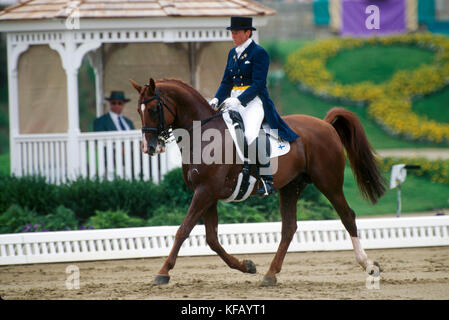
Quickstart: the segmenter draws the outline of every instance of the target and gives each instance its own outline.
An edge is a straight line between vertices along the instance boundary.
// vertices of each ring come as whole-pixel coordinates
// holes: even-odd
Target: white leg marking
[[[145,135],[143,132],[142,135],[143,151],[142,149],[143,153],[147,153],[147,147],[148,149],[147,143],[147,139],[146,141]]]
[[[358,237],[351,237],[351,239],[353,246],[354,251],[356,260],[362,267],[366,271],[367,267],[373,265],[372,261],[368,260],[367,254],[365,252],[361,245]]]

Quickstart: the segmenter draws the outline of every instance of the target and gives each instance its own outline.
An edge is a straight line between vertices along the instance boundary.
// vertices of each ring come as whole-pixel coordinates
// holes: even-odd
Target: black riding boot
[[[270,152],[271,154],[269,137],[265,136],[265,148],[262,146],[262,152],[257,151],[257,164],[260,171],[261,169],[264,171],[260,176],[261,186],[256,190],[256,194],[263,197],[267,196],[276,192],[273,183],[273,177],[271,173],[267,175],[267,171],[270,170]],[[257,147],[259,147],[258,141],[257,142]],[[260,139],[258,137],[256,140]]]

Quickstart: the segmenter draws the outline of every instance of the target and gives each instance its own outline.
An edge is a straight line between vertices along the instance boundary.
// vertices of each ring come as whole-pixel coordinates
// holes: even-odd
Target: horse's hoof
[[[171,276],[165,275],[161,275],[157,274],[153,282],[153,285],[165,285],[169,283],[170,277]]]
[[[260,285],[262,287],[267,287],[276,285],[277,281],[276,276],[271,276],[265,275]]]
[[[256,266],[254,262],[250,260],[244,260],[244,263],[246,267],[247,273],[254,274],[257,272]]]
[[[374,261],[372,265],[368,266],[366,271],[368,274],[369,275],[375,277],[379,277],[382,270],[379,263],[375,261]]]

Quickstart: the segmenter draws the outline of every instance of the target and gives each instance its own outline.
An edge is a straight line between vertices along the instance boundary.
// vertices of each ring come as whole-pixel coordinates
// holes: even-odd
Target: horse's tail
[[[360,191],[363,197],[370,199],[373,204],[385,193],[385,179],[380,173],[374,154],[374,152],[366,136],[363,128],[358,118],[351,112],[342,108],[332,108],[327,114],[324,120],[332,125],[337,132],[347,152],[348,157]]]

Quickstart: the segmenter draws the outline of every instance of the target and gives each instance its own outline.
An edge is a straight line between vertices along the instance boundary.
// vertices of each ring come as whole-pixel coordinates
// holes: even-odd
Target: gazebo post
[[[9,112],[10,142],[10,165],[11,173],[17,176],[22,176],[22,168],[21,153],[14,139],[20,134],[19,110],[18,77],[18,63],[20,55],[28,49],[29,45],[27,44],[18,44],[12,45],[8,34],[7,41],[8,74]]]
[[[87,55],[90,63],[94,71],[95,77],[95,81],[96,103],[96,116],[99,117],[104,114],[104,109],[103,76],[104,70],[103,72],[102,46],[96,50],[89,52]]]
[[[78,71],[79,67],[74,64],[72,59],[68,59],[70,63],[66,66],[67,86],[67,95],[68,103],[67,101],[68,113],[68,124],[67,159],[67,177],[70,179],[75,179],[79,174],[80,167],[79,164],[79,148],[78,137],[80,133],[79,124],[79,107],[78,84]],[[69,56],[74,54],[76,49],[74,41],[66,41],[66,46],[67,52],[65,53]]]
[[[79,123],[79,106],[78,83],[78,71],[81,65],[84,55],[89,51],[97,49],[101,46],[101,42],[95,41],[86,42],[78,46],[75,41],[74,32],[70,31],[66,31],[64,35],[64,45],[61,43],[50,43],[50,47],[54,49],[60,54],[64,70],[65,69],[67,80],[67,102],[68,114],[67,147],[67,175],[68,179],[76,179],[76,177],[80,175],[80,164],[79,141],[80,132]]]

